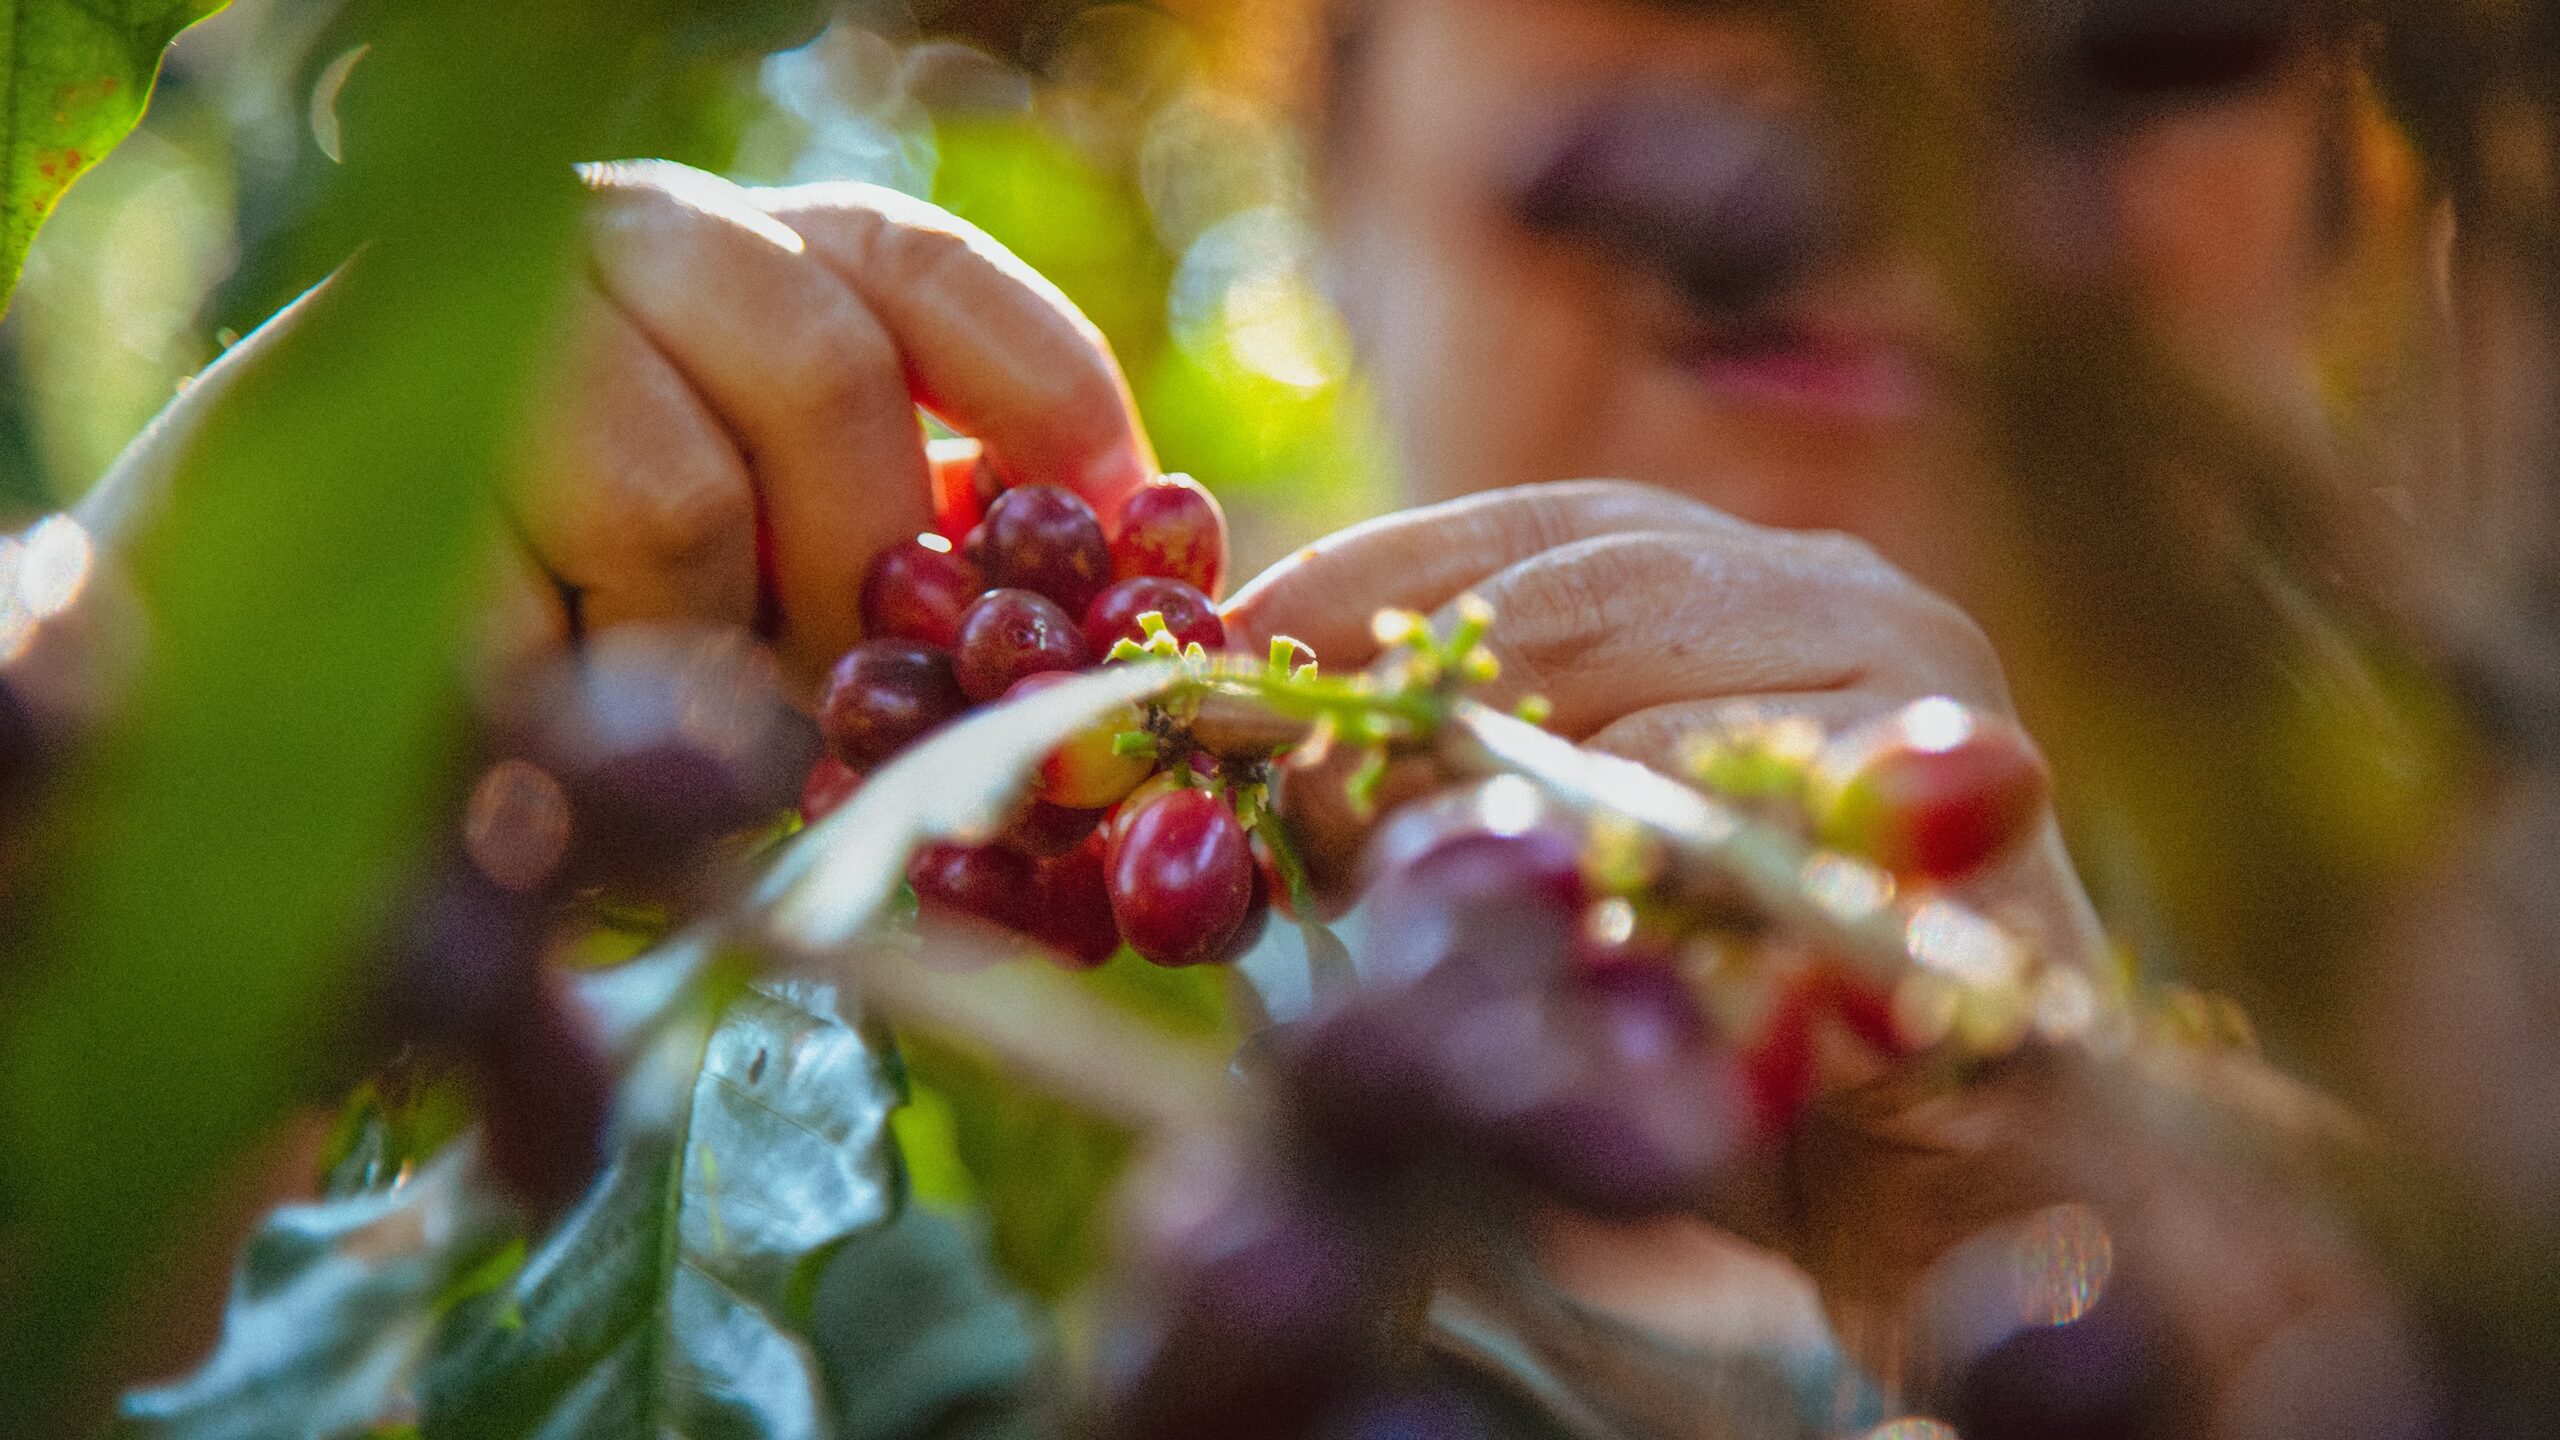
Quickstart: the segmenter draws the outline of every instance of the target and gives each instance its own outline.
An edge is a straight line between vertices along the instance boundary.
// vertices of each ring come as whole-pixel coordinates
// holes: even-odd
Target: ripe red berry
[[[1136,707],[1124,707],[1067,740],[1043,759],[1033,782],[1038,799],[1074,810],[1098,810],[1113,805],[1131,793],[1155,771],[1152,757],[1117,752],[1119,735],[1142,730],[1143,720]],[[1008,700],[1032,693],[1071,677],[1052,673],[1027,677],[1007,691]]]
[[[1175,640],[1185,646],[1196,643],[1213,653],[1226,649],[1226,633],[1214,605],[1204,593],[1184,581],[1158,576],[1137,576],[1117,582],[1098,595],[1084,616],[1083,633],[1088,650],[1098,659],[1106,658],[1119,639],[1143,642],[1145,636],[1138,619],[1147,612],[1158,612]]]
[[[1487,1138],[1500,1160],[1525,1182],[1574,1207],[1593,1214],[1634,1217],[1672,1210],[1696,1196],[1745,1138],[1745,1085],[1733,1060],[1712,1044],[1697,1002],[1671,963],[1631,960],[1567,973],[1557,979],[1566,1046],[1543,1085],[1520,1086],[1522,1100],[1491,1126]]]
[[[852,796],[862,783],[862,774],[832,756],[824,756],[813,765],[803,786],[799,806],[803,824],[814,824],[826,817]]]
[[[988,509],[984,523],[986,576],[993,585],[1031,590],[1048,597],[1072,615],[1081,615],[1111,579],[1111,555],[1100,522],[1090,505],[1071,491],[1052,485],[1026,485],[1002,493]]]
[[[670,896],[690,893],[702,883],[702,848],[726,835],[772,820],[790,806],[818,748],[818,734],[785,701],[768,655],[733,634],[628,626],[594,637],[581,654],[548,663],[511,689],[500,744],[558,780],[568,798],[572,824],[568,865],[579,880]]]
[[[1119,514],[1111,548],[1112,571],[1121,579],[1149,575],[1181,580],[1210,598],[1219,595],[1227,566],[1227,531],[1223,512],[1210,492],[1186,475],[1165,475],[1131,492]]]
[[[881,639],[862,642],[836,663],[818,706],[821,730],[837,757],[858,770],[875,766],[966,711],[968,698],[961,690],[949,654],[906,640]]]
[[[1244,920],[1254,889],[1254,870],[1245,833],[1223,801],[1201,789],[1175,789],[1153,799],[1127,818],[1108,854],[1110,896],[1122,935],[1142,957],[1161,966],[1178,967],[1218,961]]]
[[[993,702],[1024,678],[1037,674],[1082,669],[1089,660],[1076,626],[1056,603],[1030,590],[1007,588],[988,592],[971,605],[962,618],[955,664],[959,686],[971,700]]]
[[[960,617],[986,586],[975,568],[954,552],[952,542],[937,534],[908,540],[883,550],[871,563],[861,587],[859,605],[865,636],[874,639],[901,639],[946,650],[956,647]]]
[[[1112,1435],[1122,1440],[1293,1440],[1362,1368],[1374,1327],[1370,1318],[1389,1269],[1358,1216],[1343,1211],[1338,1198],[1282,1176],[1266,1174],[1189,1207],[1199,1212],[1179,1234],[1155,1238],[1158,1252],[1139,1313],[1122,1317],[1104,1340],[1102,1387]]]
[[[1455,958],[1509,972],[1543,976],[1563,969],[1576,945],[1586,892],[1578,837],[1561,827],[1538,826],[1514,835],[1478,830],[1449,834],[1389,873],[1371,890],[1363,972],[1390,986],[1417,982]]]
[[[603,1166],[605,1133],[614,1098],[611,1068],[581,1016],[561,992],[545,984],[503,1010],[480,1039],[473,1056],[480,1095],[482,1157],[503,1188],[525,1207],[544,1217],[567,1209]]]
[[[1095,834],[1107,811],[1070,809],[1036,798],[1029,799],[1007,825],[1001,843],[1036,858],[1056,857],[1073,849]]]
[[[1826,753],[1815,775],[1814,810],[1819,835],[1824,844],[1863,856],[1898,874],[1943,879],[1969,874],[2029,838],[2043,816],[2051,782],[2043,761],[2021,731],[2008,722],[1942,698],[1925,700],[1836,742]]]
[[[926,847],[909,863],[908,878],[918,900],[920,917],[928,923],[958,917],[1026,934],[1036,917],[1036,861],[1020,852],[1001,845],[971,846],[940,842]]]
[[[1075,964],[1088,968],[1104,964],[1119,950],[1121,939],[1108,891],[1103,841],[1095,832],[1076,847],[1039,865],[1036,876],[1036,923],[1028,933]]]

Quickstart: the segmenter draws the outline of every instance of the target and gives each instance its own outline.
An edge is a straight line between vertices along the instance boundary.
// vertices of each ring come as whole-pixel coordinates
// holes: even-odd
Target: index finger
[[[1640,531],[1729,533],[1745,527],[1742,521],[1669,492],[1621,481],[1573,481],[1518,487],[1399,512],[1339,532],[1293,554],[1247,584],[1225,607],[1226,630],[1240,648],[1256,652],[1277,635],[1291,635],[1311,647],[1329,669],[1358,668],[1379,653],[1370,622],[1380,608],[1432,613],[1491,576],[1548,549],[1611,534]]]
[[[983,232],[927,203],[878,186],[832,182],[751,192],[757,205],[804,237],[811,254],[855,291],[894,338],[915,399],[957,429],[982,441],[999,473],[1012,483],[1050,483],[1081,493],[1108,520],[1127,494],[1155,475],[1155,464],[1124,378],[1102,335],[1063,293]]]

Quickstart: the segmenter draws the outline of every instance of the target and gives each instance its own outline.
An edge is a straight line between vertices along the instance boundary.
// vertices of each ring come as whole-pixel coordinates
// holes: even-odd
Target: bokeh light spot
[[[547,881],[563,859],[571,833],[571,807],[563,785],[546,770],[518,758],[494,764],[475,784],[466,809],[463,844],[471,860],[491,881],[510,890],[529,893]]]
[[[2016,984],[2024,964],[2019,945],[2005,930],[1972,911],[1944,900],[1933,900],[1916,907],[1906,924],[1906,944],[1920,964],[1972,986],[1986,988]]]
[[[1834,918],[1846,924],[1858,924],[1880,913],[1892,900],[1896,889],[1890,874],[1874,866],[1836,853],[1818,853],[1806,862],[1802,871],[1801,887],[1806,896]]]
[[[1958,1433],[1953,1427],[1940,1421],[1919,1417],[1907,1417],[1887,1422],[1865,1433],[1861,1440],[1960,1440]]]
[[[2103,1296],[2112,1275],[2113,1257],[2111,1233],[2093,1209],[2077,1203],[2055,1206],[2035,1214],[2020,1224],[2010,1247],[2019,1318],[2023,1323],[2050,1326],[2067,1325],[2085,1316]]]
[[[94,561],[94,547],[84,527],[67,515],[54,515],[34,525],[25,534],[15,568],[15,595],[38,621],[55,617],[71,607],[86,588]]]
[[[1900,726],[1905,744],[1924,753],[1944,753],[1964,744],[1975,733],[1976,723],[1971,710],[1950,698],[1934,697],[1913,704],[1901,713]]]

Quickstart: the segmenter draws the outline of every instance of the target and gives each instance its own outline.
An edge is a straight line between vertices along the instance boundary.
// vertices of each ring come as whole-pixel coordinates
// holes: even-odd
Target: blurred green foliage
[[[0,15],[8,39],[0,48],[0,69],[5,69],[0,127],[0,300],[4,300],[38,228],[67,188],[125,137],[143,113],[166,46],[179,30],[219,8],[223,0],[8,0]]]
[[[168,500],[127,557],[153,640],[129,698],[43,826],[48,840],[0,1037],[0,1230],[13,1262],[0,1327],[0,1407],[41,1418],[87,1378],[59,1357],[96,1355],[100,1331],[143,1284],[146,1261],[231,1158],[294,1104],[343,1079],[329,1016],[347,1003],[347,964],[396,862],[418,848],[455,714],[453,658],[492,531],[491,484],[570,257],[581,204],[569,164],[616,141],[622,106],[663,49],[682,0],[636,7],[448,0],[385,10],[345,124],[355,143],[288,246],[286,269],[320,274],[364,253],[299,312],[292,341],[249,364],[189,449]]]

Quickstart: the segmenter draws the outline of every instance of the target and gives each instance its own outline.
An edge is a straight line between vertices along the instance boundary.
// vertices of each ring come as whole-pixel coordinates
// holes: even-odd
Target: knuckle
[[[978,258],[974,240],[947,217],[940,217],[940,223],[918,217],[901,220],[885,218],[872,238],[870,254],[883,283],[913,285],[927,283],[951,267],[967,264]]]

